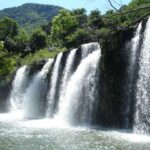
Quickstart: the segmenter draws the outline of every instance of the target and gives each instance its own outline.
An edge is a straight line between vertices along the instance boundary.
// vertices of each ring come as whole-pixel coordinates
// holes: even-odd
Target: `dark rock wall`
[[[123,114],[123,99],[125,87],[126,74],[127,68],[127,59],[126,55],[125,44],[129,41],[130,41],[133,36],[134,32],[134,28],[128,28],[130,29],[121,30],[111,35],[106,37],[101,41],[99,42],[101,43],[102,55],[100,64],[101,72],[101,76],[100,76],[103,88],[102,86],[101,90],[102,89],[100,97],[99,110],[99,117],[97,118],[99,123],[103,126],[108,127],[122,128],[124,127]]]
[[[7,101],[9,97],[10,92],[11,90],[12,82],[11,81],[6,83],[4,84],[6,85],[0,86],[0,112],[5,112],[8,110],[7,103],[8,105],[8,101]]]

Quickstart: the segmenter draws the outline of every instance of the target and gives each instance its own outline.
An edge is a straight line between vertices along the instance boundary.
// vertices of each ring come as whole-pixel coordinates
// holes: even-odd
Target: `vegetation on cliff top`
[[[43,58],[54,57],[61,51],[63,51],[69,48],[73,48],[78,46],[84,43],[94,41],[99,41],[100,38],[119,29],[121,29],[133,24],[134,21],[144,17],[145,16],[150,15],[150,10],[145,8],[150,6],[150,0],[133,0],[128,6],[124,5],[118,11],[114,10],[108,10],[103,16],[99,10],[93,10],[88,16],[84,8],[72,10],[73,11],[63,9],[59,11],[58,15],[51,19],[49,12],[51,10],[43,10],[41,5],[40,13],[43,19],[46,15],[49,22],[40,26],[41,27],[37,26],[30,34],[26,31],[26,25],[22,21],[21,12],[17,14],[15,18],[20,15],[20,20],[16,21],[13,19],[5,17],[0,20],[0,82],[8,78],[14,71],[18,66],[25,64],[30,64],[33,62]],[[31,10],[35,11],[39,10],[39,5],[34,4]],[[27,7],[29,12],[30,9],[29,4],[22,5],[26,11]],[[18,7],[13,9],[14,11],[18,10]],[[7,12],[10,9],[5,9],[4,12]],[[27,15],[27,11],[23,12]],[[34,15],[30,18],[34,19]],[[139,10],[138,12],[135,10]]]

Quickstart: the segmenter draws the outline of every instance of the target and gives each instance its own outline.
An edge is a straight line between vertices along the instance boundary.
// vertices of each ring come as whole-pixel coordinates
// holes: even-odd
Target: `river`
[[[0,150],[150,150],[150,136],[142,135],[135,134],[122,131],[102,130],[94,129],[87,127],[76,127],[63,126],[59,124],[59,122],[53,120],[47,119],[31,120],[27,120],[17,119],[16,121],[16,116],[8,114],[0,114]]]

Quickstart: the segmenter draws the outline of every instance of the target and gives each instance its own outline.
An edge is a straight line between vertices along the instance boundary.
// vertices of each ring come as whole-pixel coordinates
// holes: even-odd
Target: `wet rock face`
[[[9,97],[9,96],[11,89],[11,84],[12,82],[11,81],[2,86],[0,86],[0,112],[6,112],[8,109],[7,105],[8,107],[7,103],[8,104],[7,100]]]
[[[124,82],[126,78],[125,77],[127,69],[127,61],[125,45],[128,41],[130,41],[133,36],[134,32],[134,28],[128,28],[130,29],[121,30],[107,37],[100,41],[102,50],[102,56],[100,64],[101,73],[101,77],[103,77],[103,88],[101,93],[103,93],[104,94],[100,94],[100,99],[101,103],[99,105],[99,116],[97,120],[102,126],[108,127],[123,128],[124,124],[123,123],[123,111],[122,113],[123,106],[124,86],[125,82]]]
[[[30,65],[29,70],[29,75],[32,75],[37,72],[41,70],[44,65],[47,61],[47,59],[43,59]]]

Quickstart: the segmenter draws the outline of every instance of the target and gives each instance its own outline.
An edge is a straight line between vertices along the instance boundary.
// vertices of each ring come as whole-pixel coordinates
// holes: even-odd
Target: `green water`
[[[26,120],[18,121],[0,120],[0,150],[150,150],[150,136],[142,136],[140,135],[123,133],[115,131],[102,131],[84,128],[71,128],[61,127],[61,125],[56,123],[52,125],[53,124],[49,121],[41,120],[30,120],[32,121]]]

